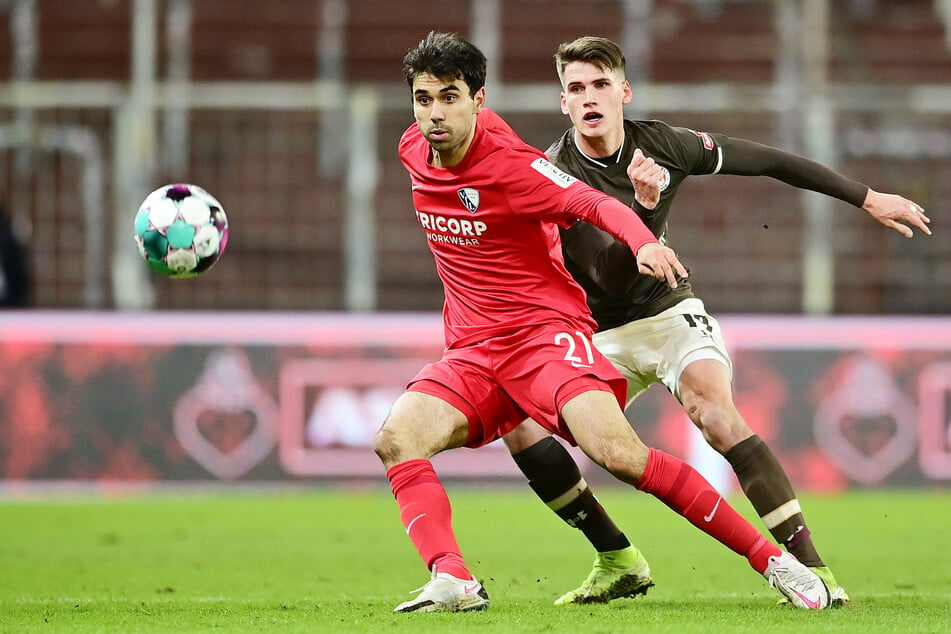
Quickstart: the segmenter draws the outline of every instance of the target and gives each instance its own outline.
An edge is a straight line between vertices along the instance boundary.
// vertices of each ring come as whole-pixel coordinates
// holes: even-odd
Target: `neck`
[[[575,130],[574,137],[578,148],[587,155],[593,158],[601,158],[609,156],[615,153],[621,148],[624,138],[624,132],[622,127],[620,130],[598,137],[588,137]]]
[[[431,155],[431,163],[434,167],[445,168],[452,167],[460,163],[465,156],[468,149],[468,145],[464,148],[457,148],[451,151],[445,152],[441,152],[433,149]]]
[[[574,132],[574,139],[577,147],[582,153],[591,158],[603,158],[611,156],[620,150],[624,141],[624,131],[622,127],[619,131],[598,137],[588,137],[582,134],[576,129]]]
[[[443,168],[447,168],[455,166],[462,162],[467,154],[473,143],[476,131],[476,125],[474,124],[467,137],[461,145],[446,151],[439,151],[431,147],[431,164],[436,167]]]

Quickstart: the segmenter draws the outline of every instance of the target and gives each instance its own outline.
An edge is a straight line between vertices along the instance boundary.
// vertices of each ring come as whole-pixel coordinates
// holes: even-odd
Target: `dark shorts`
[[[447,350],[440,361],[426,365],[408,385],[408,390],[432,395],[449,403],[465,414],[470,429],[466,447],[479,447],[500,438],[529,417],[550,431],[576,444],[559,414],[563,405],[579,394],[593,390],[605,391],[614,395],[622,409],[626,394],[626,381],[618,371],[592,344],[589,334],[576,331],[566,324],[557,323],[523,329],[467,348]]]

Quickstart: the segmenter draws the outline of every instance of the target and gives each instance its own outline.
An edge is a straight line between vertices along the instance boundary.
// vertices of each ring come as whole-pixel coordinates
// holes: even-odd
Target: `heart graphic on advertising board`
[[[832,391],[817,406],[814,417],[814,428],[816,441],[843,472],[853,479],[864,484],[877,484],[902,465],[914,454],[916,443],[916,409],[912,401],[899,390],[887,368],[872,359],[862,356],[848,360]]]
[[[180,398],[174,410],[174,429],[176,437],[190,457],[212,474],[221,479],[234,479],[246,473],[265,458],[275,447],[278,408],[271,397],[257,384],[253,375],[250,362],[243,353],[233,350],[215,352],[207,360],[204,371],[194,387]]]

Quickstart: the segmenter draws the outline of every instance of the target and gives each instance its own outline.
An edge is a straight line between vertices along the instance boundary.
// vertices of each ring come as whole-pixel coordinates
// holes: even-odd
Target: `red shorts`
[[[558,414],[564,404],[579,394],[593,390],[600,390],[614,394],[623,410],[627,386],[624,378],[592,344],[588,333],[579,332],[565,323],[552,323],[524,329],[465,348],[447,350],[440,361],[426,365],[408,385],[408,390],[429,394],[448,402],[467,416],[469,427],[467,447],[479,447],[500,438],[530,417],[547,429],[575,445],[574,439]]]

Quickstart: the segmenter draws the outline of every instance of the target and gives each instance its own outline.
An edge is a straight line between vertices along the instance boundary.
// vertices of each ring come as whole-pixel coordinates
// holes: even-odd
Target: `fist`
[[[659,201],[661,190],[664,180],[664,173],[661,167],[651,158],[645,157],[639,148],[634,151],[632,160],[627,169],[627,173],[635,189],[635,198],[639,204],[648,209],[653,209]]]

